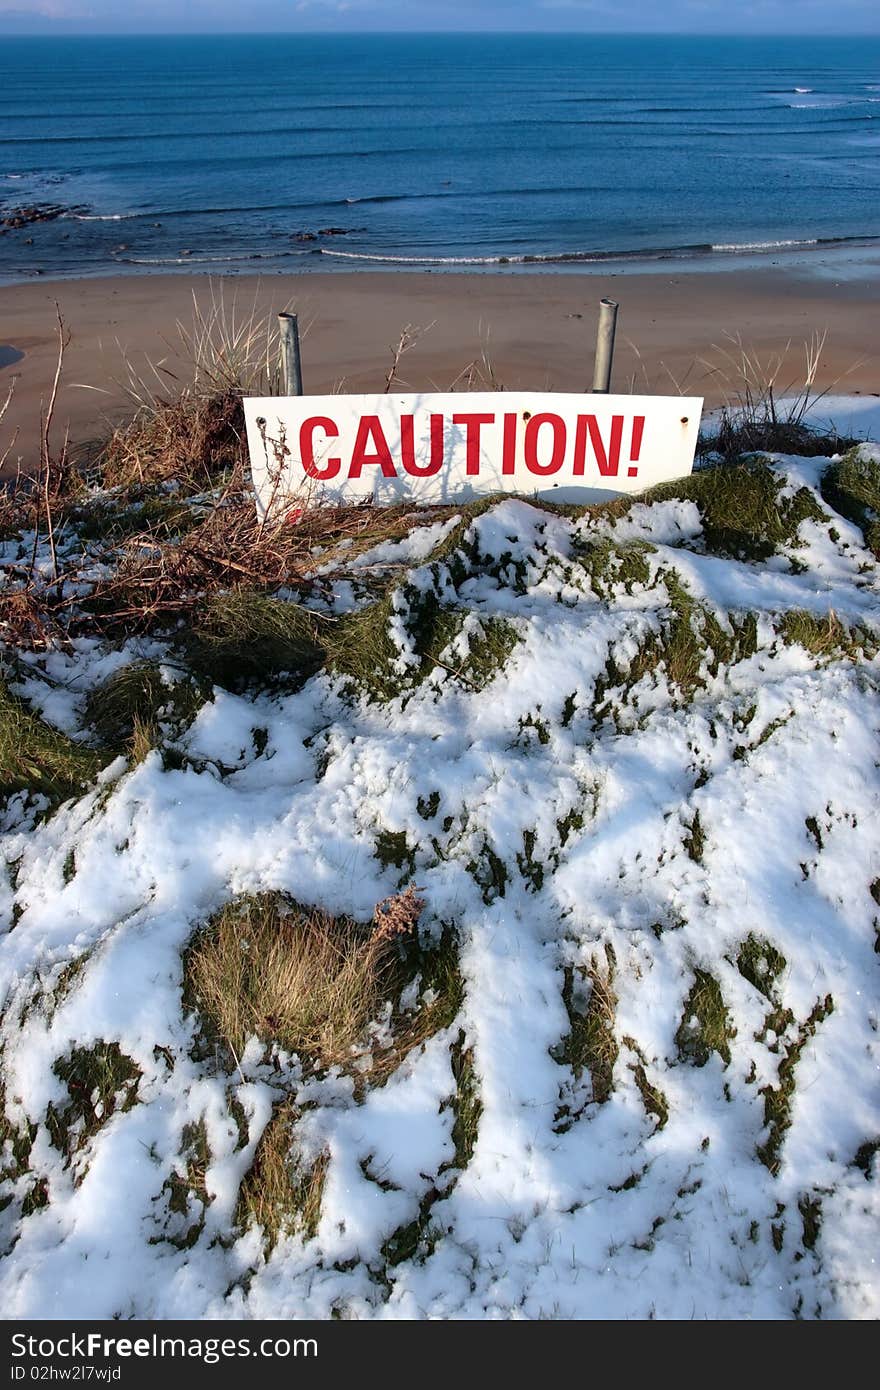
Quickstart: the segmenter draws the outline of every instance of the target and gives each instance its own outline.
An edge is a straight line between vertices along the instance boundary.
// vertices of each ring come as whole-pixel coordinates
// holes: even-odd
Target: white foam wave
[[[96,221],[101,222],[108,221],[113,222],[133,219],[141,215],[136,213],[96,214],[70,213],[65,215],[81,221]]]
[[[320,248],[320,255],[343,259],[395,264],[430,265],[485,265],[511,263],[523,263],[525,258],[521,256],[453,257],[430,257],[426,256],[414,257],[372,253],[358,253]]]
[[[797,94],[809,94],[813,92],[813,89],[808,87],[795,87],[793,91]]]
[[[776,241],[741,243],[713,244],[711,249],[715,252],[742,252],[776,250],[818,245],[818,239],[789,239]]]

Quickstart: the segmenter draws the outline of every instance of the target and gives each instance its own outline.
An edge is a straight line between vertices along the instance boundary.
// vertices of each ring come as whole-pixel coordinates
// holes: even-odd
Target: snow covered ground
[[[0,979],[6,1138],[0,1303],[7,1317],[704,1318],[876,1317],[880,1313],[877,1010],[880,793],[877,684],[880,601],[876,563],[858,526],[831,511],[818,486],[828,460],[775,457],[780,507],[796,502],[807,515],[768,555],[738,558],[709,534],[698,504],[681,498],[578,518],[507,499],[454,532],[454,521],[359,558],[335,589],[340,613],[365,600],[358,582],[371,565],[399,566],[389,627],[402,694],[384,701],[323,670],[295,693],[215,691],[187,729],[168,732],[176,758],[155,749],[137,766],[117,758],[88,792],[44,818],[31,798],[12,796],[4,813]],[[255,1038],[230,1068],[193,1047],[199,1020],[182,1005],[183,953],[194,931],[234,896],[280,889],[297,901],[368,922],[378,901],[413,881],[426,901],[424,939],[453,933],[464,994],[455,1018],[371,1086],[368,1055],[319,1073]],[[238,1190],[278,1103],[293,1105],[293,1146],[302,1163],[322,1157],[319,1215],[310,1232],[283,1234],[268,1255],[258,1226],[235,1224]],[[72,1154],[58,1148],[49,1119],[72,1102],[59,1060],[111,1042],[132,1062],[137,1085]],[[138,647],[117,653],[86,639],[40,660],[55,683],[30,679],[18,688],[57,727],[77,729],[87,692]],[[464,619],[426,678],[415,681],[414,619],[427,594]],[[193,1169],[185,1148],[197,1125],[205,1139],[202,1169],[181,1209],[170,1197]],[[488,631],[505,633],[505,657],[476,676],[471,658]],[[408,1007],[426,1006],[416,983]]]

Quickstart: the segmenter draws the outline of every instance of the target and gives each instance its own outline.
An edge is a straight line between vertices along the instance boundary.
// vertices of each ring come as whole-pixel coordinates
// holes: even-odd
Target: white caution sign
[[[252,473],[261,514],[313,500],[438,503],[459,502],[498,492],[511,492],[568,502],[590,502],[609,495],[638,492],[658,483],[691,474],[703,403],[699,398],[544,393],[433,393],[402,395],[249,398],[244,405]]]

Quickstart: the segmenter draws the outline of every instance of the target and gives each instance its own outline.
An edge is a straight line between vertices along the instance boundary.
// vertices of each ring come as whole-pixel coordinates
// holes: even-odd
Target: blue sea
[[[575,268],[725,264],[832,248],[871,247],[880,237],[880,39],[454,35],[279,36],[0,38],[0,218],[23,206],[56,205],[55,219],[0,233],[0,280],[160,271],[266,272],[337,268]]]

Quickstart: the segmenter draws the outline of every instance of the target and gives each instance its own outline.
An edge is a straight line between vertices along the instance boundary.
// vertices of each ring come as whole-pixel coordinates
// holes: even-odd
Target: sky
[[[88,33],[390,31],[556,31],[817,34],[880,33],[880,7],[875,0],[755,0],[577,0],[427,0],[122,0],[0,0],[0,33]]]

